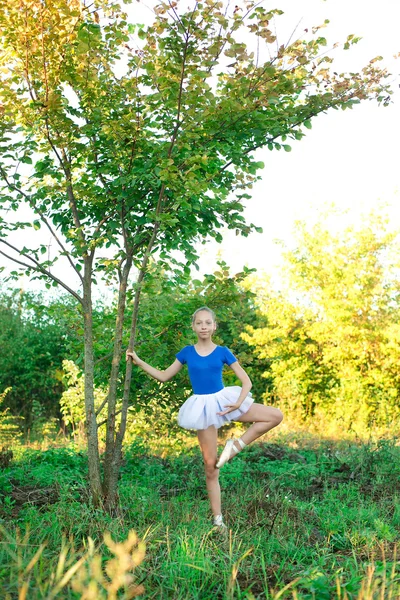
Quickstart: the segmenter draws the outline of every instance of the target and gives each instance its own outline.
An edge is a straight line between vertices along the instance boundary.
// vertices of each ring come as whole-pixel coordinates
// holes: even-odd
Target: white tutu
[[[195,394],[190,396],[180,408],[178,416],[178,424],[182,427],[186,429],[204,430],[213,425],[218,428],[232,421],[238,420],[243,414],[247,412],[254,401],[250,392],[241,404],[240,408],[223,416],[217,415],[217,412],[223,412],[227,406],[235,404],[241,392],[241,387],[237,386],[228,386],[215,393],[209,394]]]

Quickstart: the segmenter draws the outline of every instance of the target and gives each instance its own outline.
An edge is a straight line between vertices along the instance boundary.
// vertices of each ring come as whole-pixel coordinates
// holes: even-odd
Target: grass
[[[369,599],[400,598],[400,569],[396,557],[400,525],[400,450],[394,438],[367,443],[315,439],[309,436],[293,435],[268,443],[253,444],[221,470],[224,512],[229,529],[227,537],[212,529],[204,482],[201,456],[197,447],[182,448],[161,456],[139,439],[125,448],[119,491],[121,510],[115,518],[91,506],[87,486],[86,454],[73,446],[40,450],[20,447],[9,467],[0,471],[0,587],[4,597],[34,600],[45,598],[128,598],[137,595],[145,599],[201,600],[234,599]],[[133,529],[146,545],[144,557],[138,540],[131,538],[129,547],[122,544]],[[121,592],[111,592],[111,582]],[[108,577],[104,578],[103,568],[107,564]],[[103,536],[105,531],[110,532],[112,540]],[[133,571],[133,579],[126,579]]]

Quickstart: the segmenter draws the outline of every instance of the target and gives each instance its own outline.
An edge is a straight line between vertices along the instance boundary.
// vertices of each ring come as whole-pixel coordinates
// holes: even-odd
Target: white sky
[[[332,54],[337,62],[336,69],[342,71],[358,71],[374,56],[383,55],[385,64],[394,75],[395,103],[385,109],[372,102],[364,102],[352,110],[332,111],[313,120],[313,127],[302,141],[291,142],[292,153],[263,150],[258,152],[257,159],[265,162],[266,166],[262,174],[262,180],[254,188],[245,213],[246,220],[264,228],[264,234],[253,233],[249,238],[236,237],[233,232],[227,232],[223,244],[209,243],[201,249],[202,256],[200,262],[201,272],[211,272],[219,255],[237,272],[244,265],[276,273],[280,260],[280,247],[273,242],[277,238],[290,244],[293,223],[295,219],[315,220],[319,208],[325,203],[336,203],[339,207],[351,209],[347,220],[356,222],[361,212],[371,209],[380,201],[386,203],[394,224],[400,222],[400,196],[399,135],[400,131],[399,82],[400,60],[394,60],[392,56],[400,51],[399,27],[400,23],[400,0],[347,0],[278,0],[264,3],[267,8],[281,8],[286,13],[275,21],[280,44],[286,42],[299,21],[298,38],[304,28],[320,24],[326,19],[330,20],[328,27],[321,32],[328,40],[328,48],[337,41],[344,42],[348,34],[360,35],[364,39],[348,51],[336,49]],[[142,4],[135,3],[129,7],[133,22],[148,22],[152,12]],[[154,1],[148,0],[148,6],[154,6]]]
[[[278,238],[289,244],[292,240],[291,233],[295,219],[315,221],[320,207],[333,202],[340,208],[350,209],[346,222],[357,222],[361,213],[369,211],[380,202],[385,203],[395,225],[400,225],[400,162],[399,141],[400,127],[399,82],[400,60],[392,57],[400,51],[400,0],[382,0],[378,3],[371,0],[282,0],[266,4],[286,11],[276,22],[279,41],[283,42],[302,18],[299,31],[310,25],[319,25],[327,18],[331,23],[321,32],[328,40],[328,44],[343,40],[351,33],[364,38],[347,52],[337,49],[332,53],[341,72],[361,69],[372,58],[379,55],[384,56],[384,63],[396,79],[392,86],[395,91],[394,103],[386,108],[373,102],[364,102],[350,110],[329,112],[312,120],[313,127],[301,141],[291,142],[292,153],[263,150],[258,152],[257,158],[265,162],[262,180],[254,188],[245,213],[246,219],[263,228],[263,234],[254,233],[248,238],[236,237],[233,232],[227,232],[222,246],[210,243],[202,254],[201,269],[209,272],[215,264],[217,256],[221,256],[236,271],[245,265],[277,274],[282,249],[273,242]]]

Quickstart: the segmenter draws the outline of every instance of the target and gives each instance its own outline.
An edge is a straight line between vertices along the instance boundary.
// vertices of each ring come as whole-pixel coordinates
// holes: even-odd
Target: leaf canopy
[[[243,200],[263,165],[252,156],[254,151],[262,146],[280,150],[280,139],[301,139],[314,116],[331,108],[347,108],[367,97],[387,102],[386,71],[372,61],[360,73],[336,75],[329,70],[330,58],[320,52],[327,40],[317,35],[309,40],[296,40],[286,45],[278,45],[270,23],[282,11],[268,10],[251,1],[235,8],[210,0],[188,7],[182,2],[160,2],[154,10],[154,22],[148,27],[132,24],[120,4],[97,0],[89,6],[79,0],[9,0],[0,2],[0,110],[0,175],[2,182],[0,201],[5,210],[17,210],[24,201],[33,211],[33,227],[39,230],[39,221],[48,228],[58,245],[58,255],[44,262],[40,248],[29,248],[28,271],[47,278],[58,257],[67,258],[78,276],[86,255],[99,256],[93,267],[107,280],[113,279],[129,254],[138,265],[149,246],[165,261],[178,249],[189,263],[195,261],[194,241],[211,237],[222,241],[221,228],[227,226],[247,236],[255,227],[243,220]],[[20,222],[3,221],[0,242],[4,243],[9,233],[22,227]],[[7,253],[18,252],[19,248],[7,247]]]

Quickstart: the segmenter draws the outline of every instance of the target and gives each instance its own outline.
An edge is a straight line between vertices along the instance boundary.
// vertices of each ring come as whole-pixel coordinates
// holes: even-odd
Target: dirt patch
[[[167,499],[178,496],[179,495],[184,493],[188,491],[188,486],[174,487],[161,486],[159,489],[159,495],[162,500]]]
[[[260,443],[254,446],[254,451],[246,452],[246,460],[250,462],[257,462],[262,457],[264,457],[271,461],[278,461],[285,460],[295,462],[305,463],[306,461],[305,457],[299,453],[278,444],[264,443]]]
[[[18,516],[20,510],[28,505],[41,508],[51,505],[57,502],[59,498],[59,493],[55,486],[50,486],[45,488],[32,485],[23,485],[16,481],[11,479],[12,490],[9,495],[13,502],[12,508],[9,514],[11,518]]]
[[[246,459],[250,462],[254,462],[258,461],[260,457],[265,457],[272,461],[281,460],[287,457],[289,453],[287,449],[275,444],[266,444],[260,443],[256,446],[254,446],[254,450],[247,453]]]

